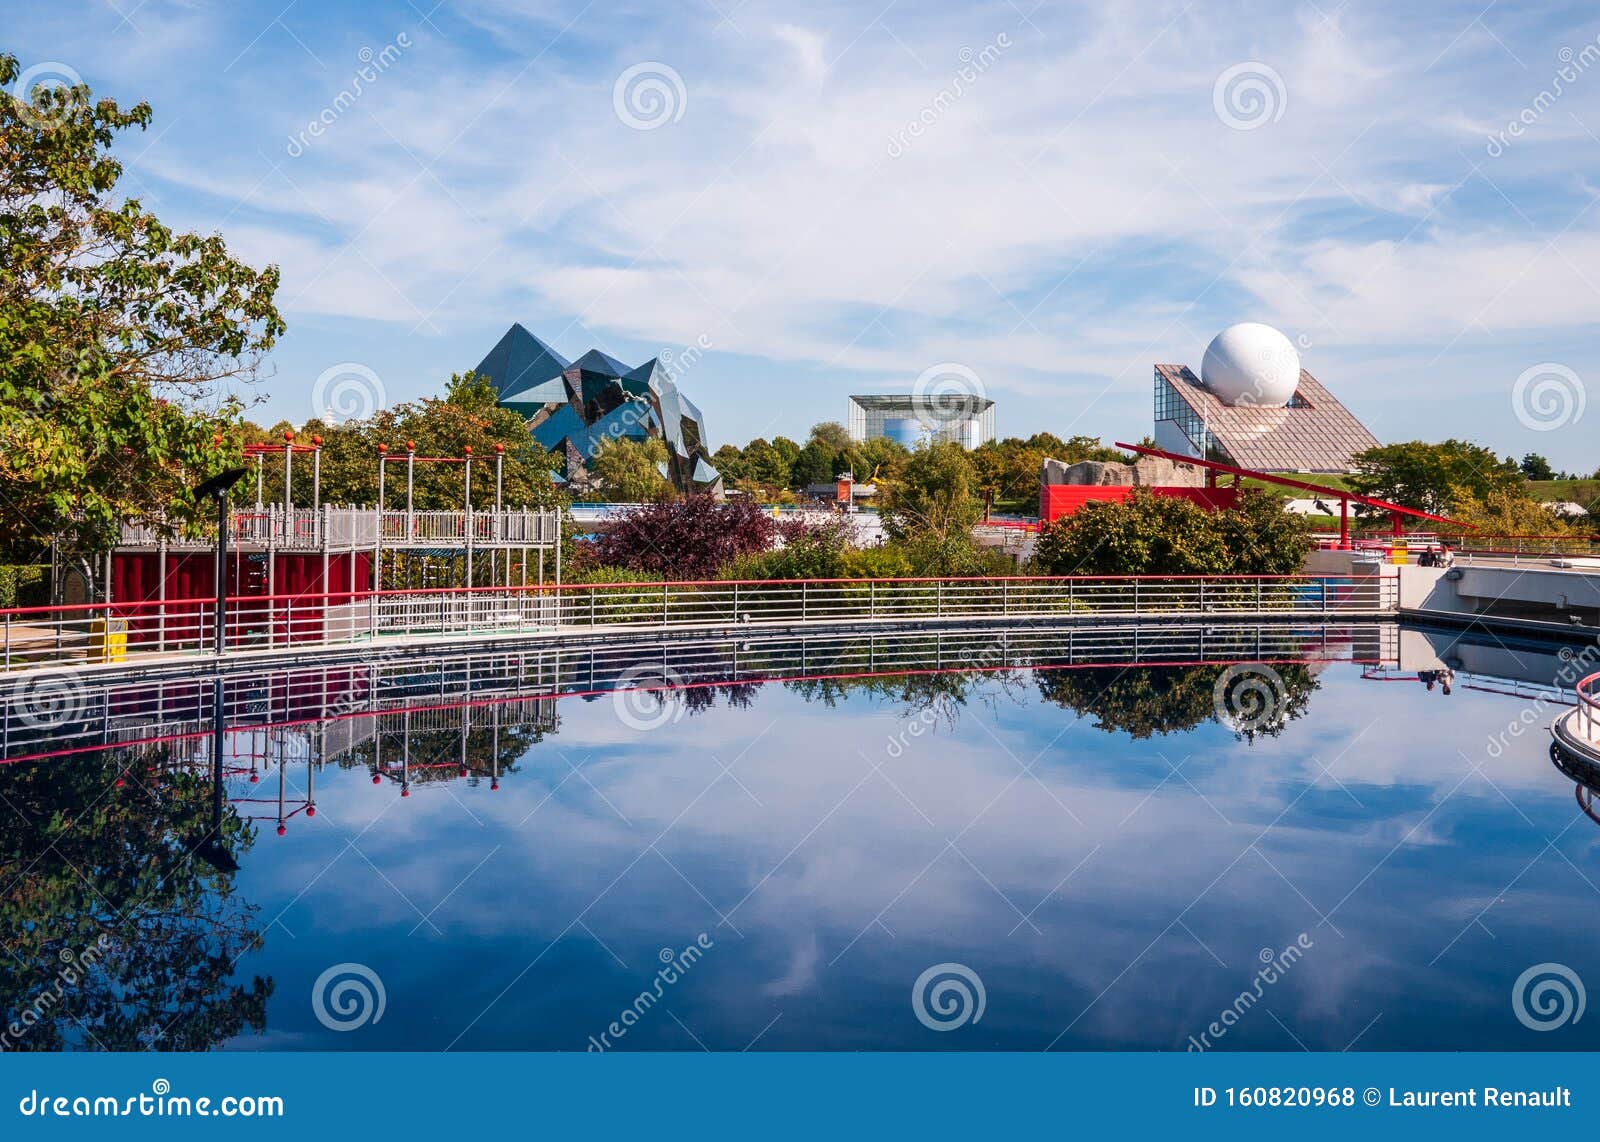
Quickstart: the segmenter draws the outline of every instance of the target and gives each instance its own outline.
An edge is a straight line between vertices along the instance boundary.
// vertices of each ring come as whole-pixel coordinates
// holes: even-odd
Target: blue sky
[[[237,3],[200,0],[57,0],[10,6],[3,44],[23,65],[80,74],[97,92],[154,104],[153,128],[124,143],[129,188],[172,225],[223,232],[239,255],[283,267],[280,302],[290,326],[258,387],[264,420],[313,416],[316,380],[338,366],[364,365],[391,403],[438,391],[449,373],[473,366],[514,319],[572,358],[595,345],[631,363],[709,343],[681,378],[719,445],[843,418],[849,392],[907,391],[925,370],[952,362],[972,371],[996,402],[998,430],[1136,438],[1149,430],[1153,362],[1198,363],[1209,337],[1232,320],[1266,320],[1300,343],[1303,361],[1386,440],[1461,435],[1588,473],[1600,463],[1587,391],[1600,376],[1600,15],[1588,5],[1313,3],[764,3],[759,0],[599,3],[565,0]]]

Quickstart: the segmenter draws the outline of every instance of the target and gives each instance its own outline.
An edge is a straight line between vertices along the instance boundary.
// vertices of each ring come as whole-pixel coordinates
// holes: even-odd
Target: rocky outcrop
[[[1156,486],[1199,487],[1204,485],[1203,471],[1197,467],[1157,457],[1143,457],[1133,464],[1088,461],[1071,464],[1047,458],[1042,465],[1041,484],[1089,486]]]

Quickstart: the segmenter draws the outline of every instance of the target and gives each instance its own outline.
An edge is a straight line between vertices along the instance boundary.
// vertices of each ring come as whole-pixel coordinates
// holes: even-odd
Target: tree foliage
[[[192,512],[188,488],[225,462],[212,436],[236,419],[239,407],[228,382],[253,376],[260,358],[285,328],[273,301],[280,277],[275,266],[259,271],[230,256],[221,236],[174,232],[134,200],[116,193],[123,167],[110,151],[119,133],[149,127],[153,111],[143,102],[123,111],[113,99],[92,100],[87,87],[41,89],[0,100],[0,501],[0,545],[13,552],[36,550],[40,539],[59,532],[83,549],[99,547],[119,520]],[[16,57],[0,54],[0,88],[12,88],[20,72]]]
[[[1257,489],[1243,489],[1236,508],[1215,513],[1180,497],[1156,495],[1137,487],[1125,501],[1090,501],[1072,515],[1042,525],[1035,549],[1034,568],[1042,574],[1124,575],[1129,574],[1182,575],[1246,574],[1250,575],[1293,574],[1303,567],[1309,531],[1304,518],[1283,512],[1281,498]]]
[[[1124,733],[1134,739],[1185,732],[1220,717],[1215,689],[1227,666],[1219,664],[1190,667],[1154,667],[1042,670],[1035,672],[1040,695],[1048,701],[1094,718],[1094,727],[1109,733]],[[1258,736],[1277,737],[1288,722],[1302,717],[1318,681],[1303,664],[1287,664],[1271,668],[1283,684],[1283,692],[1273,696],[1272,716],[1235,733],[1250,741]]]
[[[554,507],[561,501],[550,474],[555,459],[532,439],[521,416],[498,405],[495,391],[488,381],[471,372],[450,377],[443,398],[426,398],[378,410],[365,419],[330,424],[317,420],[307,421],[293,443],[310,444],[314,436],[321,439],[321,499],[330,504],[375,504],[378,499],[378,461],[380,444],[388,448],[384,494],[386,506],[405,506],[407,445],[414,445],[417,457],[463,458],[468,447],[472,450],[472,502],[475,509],[490,509],[494,503],[496,456],[502,457],[502,502],[508,507]],[[414,504],[417,510],[461,510],[465,496],[465,466],[459,463],[424,463],[413,465]],[[241,443],[284,444],[284,423],[265,431],[248,424],[229,434],[234,450]],[[267,456],[263,465],[264,495],[269,502],[284,502],[282,457]],[[310,503],[311,460],[302,454],[293,458],[294,503]]]
[[[608,502],[641,503],[668,499],[672,494],[672,486],[661,473],[660,466],[668,461],[666,445],[659,438],[652,437],[642,440],[618,438],[604,442],[588,466],[601,494]]]
[[[1414,441],[1380,446],[1362,451],[1355,458],[1359,470],[1346,481],[1352,490],[1405,506],[1437,514],[1449,514],[1464,495],[1483,499],[1498,491],[1526,495],[1523,473],[1511,458],[1501,458],[1482,446],[1451,438],[1437,445]]]

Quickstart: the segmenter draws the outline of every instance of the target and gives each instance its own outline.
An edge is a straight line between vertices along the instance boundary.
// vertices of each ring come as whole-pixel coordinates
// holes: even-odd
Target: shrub
[[[1183,498],[1155,495],[1139,488],[1125,501],[1092,501],[1077,512],[1041,527],[1032,565],[1038,573],[1052,575],[1153,575],[1292,574],[1302,569],[1309,527],[1303,519],[1284,512],[1279,498],[1253,488],[1242,491],[1237,508],[1213,513]]]
[[[739,556],[768,551],[777,532],[776,522],[761,507],[747,501],[719,501],[703,494],[672,501],[642,505],[628,511],[594,542],[595,556],[599,563],[655,575],[663,579],[711,579]]]

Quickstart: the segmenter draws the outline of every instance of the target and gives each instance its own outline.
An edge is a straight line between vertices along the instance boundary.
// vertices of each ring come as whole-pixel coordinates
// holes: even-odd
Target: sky
[[[572,359],[595,346],[633,365],[666,353],[718,446],[844,419],[847,395],[954,382],[995,399],[997,432],[1136,440],[1151,431],[1153,363],[1199,364],[1210,337],[1237,320],[1282,328],[1313,372],[1385,441],[1463,436],[1516,456],[1533,450],[1582,475],[1600,465],[1587,389],[1600,369],[1600,13],[1584,4],[1180,3],[923,2],[770,4],[757,0],[350,0],[52,0],[9,3],[0,45],[37,79],[81,77],[99,95],[153,104],[154,123],[120,142],[126,189],[171,226],[222,233],[237,256],[283,270],[278,300],[289,326],[252,390],[260,423],[363,410],[440,392],[449,375],[475,366],[514,320]]]

